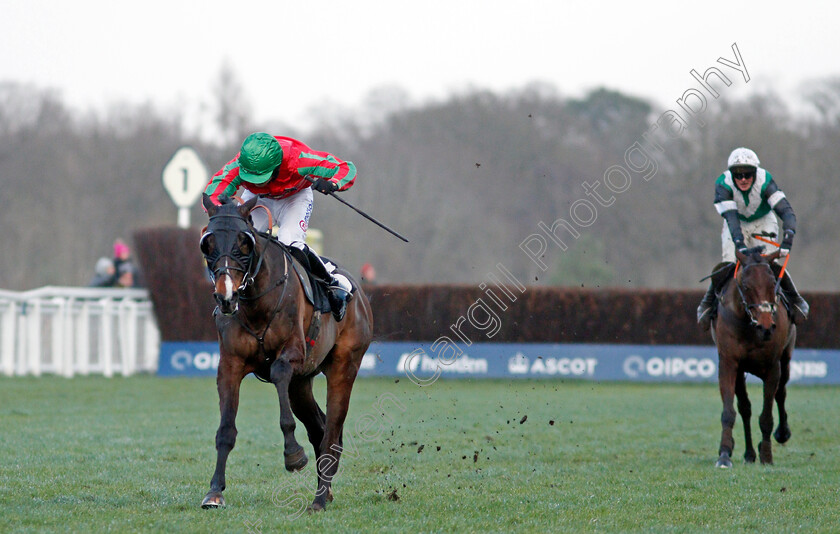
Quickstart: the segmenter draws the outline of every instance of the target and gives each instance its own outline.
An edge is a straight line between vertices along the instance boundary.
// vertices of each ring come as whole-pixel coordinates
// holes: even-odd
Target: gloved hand
[[[789,254],[792,244],[795,233],[793,230],[786,230],[784,234],[784,238],[781,244],[780,251],[780,257],[785,257]]]
[[[329,194],[329,193],[337,191],[339,188],[336,183],[319,177],[315,181],[312,186],[312,188],[324,194]]]

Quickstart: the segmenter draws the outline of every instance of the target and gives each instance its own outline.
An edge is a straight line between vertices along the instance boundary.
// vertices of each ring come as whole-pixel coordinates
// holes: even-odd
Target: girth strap
[[[306,356],[308,357],[317,340],[320,331],[321,321],[321,313],[315,308],[312,289],[308,281],[308,277],[306,273],[302,273],[296,262],[292,261],[292,266],[299,279],[304,291],[306,298],[313,306],[313,313],[305,339],[305,346]]]

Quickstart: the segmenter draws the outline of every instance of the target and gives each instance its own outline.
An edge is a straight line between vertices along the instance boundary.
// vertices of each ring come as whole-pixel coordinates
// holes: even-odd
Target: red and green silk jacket
[[[213,175],[205,190],[215,203],[219,204],[218,198],[221,194],[232,197],[237,190],[241,186],[255,194],[279,199],[288,197],[312,185],[303,176],[320,177],[336,183],[341,191],[347,190],[353,185],[356,175],[356,166],[351,162],[342,160],[328,153],[314,150],[298,140],[289,137],[275,136],[283,150],[283,156],[277,177],[265,184],[257,185],[242,181],[239,176],[239,154]]]

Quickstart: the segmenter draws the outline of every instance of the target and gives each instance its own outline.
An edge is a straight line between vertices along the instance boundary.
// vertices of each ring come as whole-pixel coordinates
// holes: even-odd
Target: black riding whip
[[[370,221],[407,243],[410,241],[398,233],[373,218],[364,212],[339,197],[332,192],[327,192],[327,194],[349,207]],[[308,175],[303,177],[311,183],[315,184],[315,181]]]

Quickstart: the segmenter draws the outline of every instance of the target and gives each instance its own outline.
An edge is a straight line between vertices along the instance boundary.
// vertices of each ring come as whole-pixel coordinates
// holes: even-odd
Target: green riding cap
[[[244,141],[240,150],[239,159],[240,170],[239,177],[244,181],[254,184],[262,184],[269,180],[275,168],[281,164],[283,156],[283,150],[276,138],[267,133],[255,133],[248,136]]]

